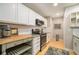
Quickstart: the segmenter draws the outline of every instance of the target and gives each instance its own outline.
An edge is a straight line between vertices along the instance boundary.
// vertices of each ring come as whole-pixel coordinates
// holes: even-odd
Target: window
[[[61,24],[54,24],[54,29],[61,29]]]

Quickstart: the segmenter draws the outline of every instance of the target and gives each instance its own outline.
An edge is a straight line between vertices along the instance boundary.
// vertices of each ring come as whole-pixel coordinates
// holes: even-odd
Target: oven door
[[[0,29],[0,38],[2,38],[2,29]]]
[[[46,43],[46,34],[41,34],[40,39],[40,50]]]

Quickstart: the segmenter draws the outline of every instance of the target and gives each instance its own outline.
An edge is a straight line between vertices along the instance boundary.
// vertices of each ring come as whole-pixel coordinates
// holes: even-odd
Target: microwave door
[[[42,21],[41,21],[38,19],[36,19],[36,26],[41,26],[42,25]]]

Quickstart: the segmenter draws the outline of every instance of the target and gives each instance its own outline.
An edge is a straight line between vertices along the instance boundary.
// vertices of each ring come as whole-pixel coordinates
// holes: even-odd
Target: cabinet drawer
[[[35,49],[41,46],[38,44],[32,47]]]
[[[15,42],[11,42],[13,43],[9,43],[6,45],[7,49],[15,46]]]
[[[39,37],[35,37],[37,38],[33,38],[33,40],[37,40],[41,38]]]
[[[40,49],[41,48],[36,48],[38,49],[34,49],[33,52],[35,54],[37,54]]]
[[[33,44],[37,44],[40,43],[40,40],[36,40],[38,41],[33,41]]]
[[[33,48],[35,48],[39,46],[40,48],[40,44],[35,44],[34,43]]]
[[[33,48],[33,54],[35,54],[40,50],[40,46],[38,45],[34,47]]]
[[[40,44],[37,44],[33,46],[34,51],[36,49],[40,49]]]
[[[36,41],[38,42],[33,42],[33,45],[40,45],[40,41]]]

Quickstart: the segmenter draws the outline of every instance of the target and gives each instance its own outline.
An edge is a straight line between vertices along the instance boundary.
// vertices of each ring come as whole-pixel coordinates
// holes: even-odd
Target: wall
[[[25,27],[21,28],[18,28],[18,33],[19,35],[24,34],[32,34],[32,29],[37,29],[35,28],[40,29],[40,27],[33,27],[35,26],[31,27],[33,26],[29,27],[31,26],[27,27],[27,25],[25,29]]]
[[[54,41],[56,34],[59,34],[61,40],[62,38],[63,40],[63,18],[62,17],[56,18],[53,19],[52,17],[48,17],[47,20],[47,26],[48,36],[48,40],[49,40],[53,39]],[[62,29],[60,30],[55,30],[54,28],[54,24],[59,24],[60,22],[61,26]]]
[[[51,21],[53,21],[52,25],[53,27],[53,39],[56,39],[56,34],[60,35],[59,36],[59,40],[62,40],[63,38],[63,17],[57,17],[59,18],[55,18]],[[54,24],[61,24],[61,29],[54,29]]]
[[[52,34],[53,36],[52,32],[53,34],[52,30],[53,32],[52,25],[52,19],[53,18],[49,17],[47,19],[47,37],[48,41],[52,39]]]
[[[70,14],[74,12],[78,12],[79,10],[79,5],[75,5],[77,6],[73,6],[65,9],[64,18],[64,38],[65,48],[70,49],[72,49],[72,29],[70,27]]]

